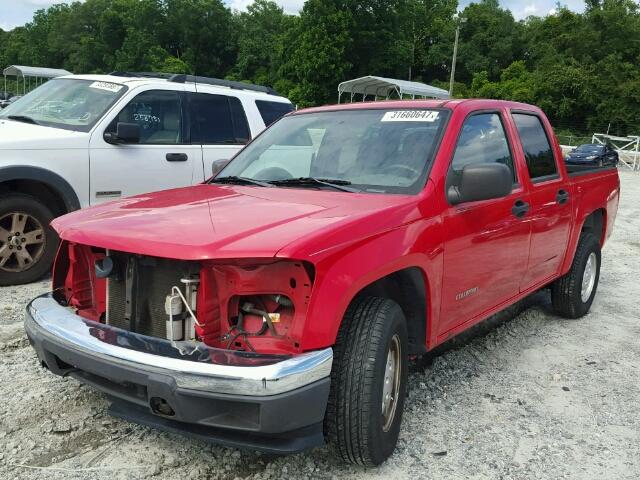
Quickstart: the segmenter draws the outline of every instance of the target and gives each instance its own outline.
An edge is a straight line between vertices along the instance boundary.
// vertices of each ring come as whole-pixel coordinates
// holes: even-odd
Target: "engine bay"
[[[60,249],[54,270],[54,292],[58,301],[71,308],[82,317],[131,332],[169,340],[178,351],[188,350],[185,345],[203,343],[209,347],[238,351],[280,354],[299,352],[299,340],[311,292],[314,274],[312,266],[303,262],[277,259],[243,259],[231,261],[210,260],[198,262],[154,257],[106,250],[64,241]]]

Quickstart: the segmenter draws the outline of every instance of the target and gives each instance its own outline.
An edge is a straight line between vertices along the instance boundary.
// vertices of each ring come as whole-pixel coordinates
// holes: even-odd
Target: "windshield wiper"
[[[277,180],[270,181],[271,184],[283,186],[315,186],[320,185],[332,187],[337,190],[354,193],[360,191],[359,189],[347,187],[353,183],[349,181],[338,179],[329,179],[313,177],[299,177],[301,178],[296,178]]]
[[[27,123],[38,125],[40,124],[34,119],[28,116],[20,115],[8,115],[6,118],[17,121]]]
[[[232,176],[226,176],[224,177],[214,178],[209,181],[209,183],[230,184],[234,184],[245,185],[247,184],[270,188],[274,186],[270,183],[265,182],[246,177]]]

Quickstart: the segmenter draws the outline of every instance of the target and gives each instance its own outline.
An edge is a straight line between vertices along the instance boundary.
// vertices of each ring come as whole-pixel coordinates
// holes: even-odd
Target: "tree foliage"
[[[458,0],[307,0],[299,15],[288,15],[272,0],[256,0],[243,12],[231,11],[222,0],[88,0],[37,11],[30,23],[9,32],[0,31],[0,65],[19,64],[65,68],[76,73],[104,73],[115,70],[154,71],[208,75],[271,85],[301,106],[335,102],[338,82],[369,74],[421,81],[448,88]],[[501,8],[497,0],[477,0],[459,14],[467,20],[461,24],[455,95],[510,99],[541,105],[557,128],[582,133],[608,129],[617,134],[640,134],[640,9],[634,0],[586,0],[584,14],[561,8],[553,15],[516,21],[510,11]]]

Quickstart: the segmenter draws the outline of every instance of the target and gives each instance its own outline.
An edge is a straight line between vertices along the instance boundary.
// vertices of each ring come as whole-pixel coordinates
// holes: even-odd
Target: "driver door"
[[[482,112],[469,116],[463,124],[447,179],[447,186],[456,184],[464,166],[474,163],[502,163],[508,166],[513,173],[514,186],[511,194],[502,198],[458,204],[447,208],[443,215],[444,247],[441,310],[438,335],[451,335],[456,327],[482,319],[486,313],[518,294],[520,284],[527,267],[531,229],[527,215],[518,216],[514,212],[514,206],[530,203],[528,194],[519,181],[514,160],[502,119],[502,112]]]
[[[171,89],[138,91],[122,108],[113,112],[95,129],[90,142],[90,204],[96,204],[116,198],[189,185],[203,181],[202,149],[200,145],[191,145],[189,141],[186,122],[184,85],[170,85]],[[108,143],[104,138],[104,132],[116,133],[118,122],[138,124],[140,131],[140,140],[136,143]]]

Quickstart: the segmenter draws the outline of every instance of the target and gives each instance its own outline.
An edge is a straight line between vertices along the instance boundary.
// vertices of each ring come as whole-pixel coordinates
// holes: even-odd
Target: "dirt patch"
[[[41,368],[21,329],[22,313],[27,301],[48,289],[48,282],[0,289],[0,478],[63,479],[209,478],[213,479],[348,478],[518,479],[595,478],[636,479],[640,477],[640,324],[640,284],[637,277],[640,270],[640,175],[622,171],[622,201],[614,235],[604,252],[600,288],[590,315],[572,322],[552,316],[545,292],[534,297],[531,306],[508,321],[497,320],[412,366],[410,389],[398,450],[381,468],[367,470],[339,464],[325,447],[291,457],[277,457],[219,447],[120,421],[106,415],[107,403],[103,396],[71,379],[57,378]]]

